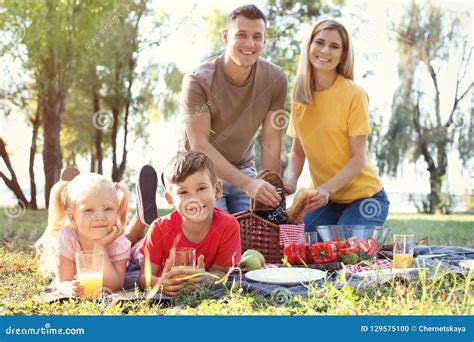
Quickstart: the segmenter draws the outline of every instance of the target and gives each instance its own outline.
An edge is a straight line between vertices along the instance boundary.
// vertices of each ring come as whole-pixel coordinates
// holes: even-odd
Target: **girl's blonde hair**
[[[93,173],[81,173],[71,181],[60,181],[53,186],[50,193],[48,216],[48,225],[43,234],[35,245],[39,259],[40,271],[47,275],[56,272],[57,252],[57,235],[61,227],[65,225],[68,218],[68,214],[72,212],[74,204],[91,191],[109,191],[113,193],[111,200],[118,202],[118,220],[121,225],[126,226],[128,203],[128,189],[122,183],[115,183],[101,175]]]
[[[316,77],[314,68],[309,59],[309,54],[310,46],[315,36],[320,32],[324,30],[334,30],[338,32],[342,40],[343,53],[339,64],[336,69],[337,73],[342,75],[348,79],[353,80],[354,55],[351,40],[344,26],[335,20],[330,19],[314,23],[304,38],[301,47],[300,58],[298,66],[295,87],[293,94],[293,101],[309,105],[312,101],[312,91],[314,90]]]

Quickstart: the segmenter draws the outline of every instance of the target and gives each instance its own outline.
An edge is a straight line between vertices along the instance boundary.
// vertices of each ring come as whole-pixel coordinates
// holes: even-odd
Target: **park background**
[[[48,281],[38,273],[33,245],[46,227],[45,194],[59,178],[61,168],[75,164],[83,171],[91,170],[125,182],[133,192],[137,170],[147,162],[161,170],[175,152],[183,134],[184,122],[179,110],[181,77],[204,60],[222,52],[224,48],[220,35],[228,13],[247,1],[112,1],[0,1],[0,209],[0,314],[76,315],[81,314],[182,314],[235,315],[239,314],[418,315],[473,315],[473,278],[442,273],[435,279],[410,283],[396,282],[373,289],[337,288],[328,283],[321,289],[308,289],[308,298],[290,297],[283,307],[271,299],[231,287],[223,299],[214,300],[207,288],[178,298],[179,307],[165,308],[145,302],[120,303],[73,301],[43,305],[33,298],[43,292]],[[473,149],[474,97],[472,76],[473,4],[468,1],[306,1],[267,0],[254,2],[268,17],[267,44],[262,56],[283,67],[289,77],[290,87],[285,114],[277,123],[285,132],[301,40],[313,21],[334,16],[347,27],[352,37],[355,51],[355,80],[369,94],[371,122],[370,151],[379,169],[392,205],[387,223],[394,233],[414,233],[418,244],[474,247],[473,228]],[[291,140],[283,133],[283,170],[287,165]],[[309,179],[307,169],[298,186],[307,186]],[[130,212],[134,211],[133,195]]]
[[[76,165],[82,170],[93,170],[127,182],[132,190],[137,172],[142,165],[150,163],[160,170],[175,152],[183,135],[184,125],[179,106],[179,99],[182,76],[204,60],[224,51],[220,33],[225,24],[225,15],[246,1],[206,1],[128,1],[97,1],[75,7],[67,2],[58,2],[53,20],[44,21],[55,2],[4,2],[1,17],[3,36],[0,76],[0,136],[7,149],[0,167],[5,182],[0,182],[0,206],[44,206],[45,174],[49,175],[47,190],[57,180],[61,166]],[[355,52],[355,81],[367,91],[370,101],[372,132],[370,139],[370,151],[379,168],[392,204],[391,212],[443,211],[443,212],[472,210],[473,152],[473,122],[474,93],[472,89],[472,4],[467,1],[410,2],[406,1],[261,1],[256,3],[268,16],[267,46],[262,55],[285,69],[290,80],[289,106],[301,39],[311,23],[322,18],[335,17],[347,27],[352,36]],[[286,168],[291,140],[285,135],[288,113],[281,123],[283,134],[282,165]],[[19,196],[5,184],[16,177],[24,197]],[[420,110],[418,121],[422,131],[418,135],[413,123],[418,102]],[[298,185],[305,186],[310,182],[306,167]],[[439,197],[431,208],[429,204],[431,190]],[[5,156],[9,158],[14,176],[5,165]],[[430,73],[430,65],[436,73],[436,88]],[[422,140],[427,141],[427,156],[423,154]],[[430,156],[434,172],[427,171]],[[31,197],[33,183],[37,196]],[[42,160],[48,160],[46,169]]]

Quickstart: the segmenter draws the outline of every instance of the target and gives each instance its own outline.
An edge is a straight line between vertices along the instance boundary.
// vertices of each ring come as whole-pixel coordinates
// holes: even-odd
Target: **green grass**
[[[146,301],[124,302],[115,303],[104,301],[96,303],[78,300],[67,300],[59,303],[45,304],[36,302],[33,297],[43,291],[46,281],[37,271],[37,264],[34,256],[33,243],[41,235],[46,223],[46,211],[26,211],[22,216],[12,219],[6,216],[4,211],[0,210],[0,315],[22,314],[59,315],[194,315],[198,314],[205,315],[340,315],[470,315],[474,314],[474,287],[471,276],[466,276],[438,273],[431,282],[421,277],[418,281],[407,283],[402,280],[398,280],[376,287],[367,289],[344,286],[339,290],[328,282],[322,289],[308,288],[308,299],[297,296],[266,298],[256,294],[247,293],[236,286],[228,290],[224,298],[217,300],[211,297],[209,289],[203,288],[196,292],[180,296],[176,307],[169,307]],[[414,233],[420,243],[473,246],[472,229],[474,222],[474,217],[466,215],[451,216],[403,215],[391,215],[387,223],[394,233]]]
[[[474,215],[438,215],[416,214],[390,214],[385,226],[392,227],[391,234],[414,234],[418,244],[439,245],[456,245],[461,246],[474,247]]]

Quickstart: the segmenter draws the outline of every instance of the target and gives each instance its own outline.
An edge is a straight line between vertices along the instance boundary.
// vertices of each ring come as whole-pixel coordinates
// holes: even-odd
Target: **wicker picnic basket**
[[[259,202],[251,199],[250,209],[245,211],[234,214],[240,224],[241,232],[242,250],[255,249],[261,252],[268,263],[280,263],[283,256],[283,248],[280,244],[280,228],[278,224],[273,223],[258,215],[257,212],[265,212],[272,209]],[[281,206],[285,207],[286,202],[283,189],[283,182],[279,175],[274,172],[267,170],[262,170],[257,177],[265,180],[280,190],[282,198]]]

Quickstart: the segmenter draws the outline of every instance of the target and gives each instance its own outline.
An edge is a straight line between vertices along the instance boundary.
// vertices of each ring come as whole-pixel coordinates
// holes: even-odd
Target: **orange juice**
[[[183,271],[194,270],[194,268],[189,266],[173,266],[172,268],[171,266],[171,271]],[[182,273],[172,277],[175,278],[182,278],[190,276],[190,274],[186,273]]]
[[[412,265],[413,255],[411,254],[394,254],[393,259],[393,267],[396,268],[410,268]]]
[[[80,283],[84,288],[84,298],[93,299],[97,299],[101,298],[102,293],[101,291],[103,283],[103,277],[102,273],[98,272],[96,273],[86,273],[78,274],[78,279]]]

